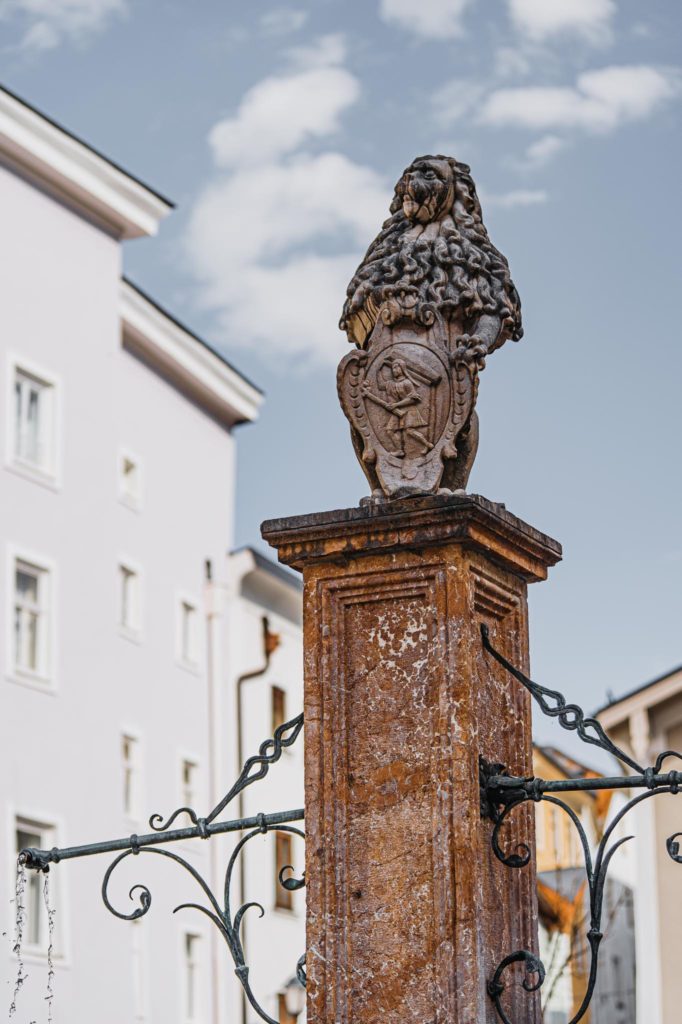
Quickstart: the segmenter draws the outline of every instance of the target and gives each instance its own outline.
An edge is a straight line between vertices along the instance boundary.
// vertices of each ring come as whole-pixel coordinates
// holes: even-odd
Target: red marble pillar
[[[480,625],[487,623],[495,646],[524,670],[528,669],[527,583],[546,578],[547,568],[561,559],[561,546],[496,505],[476,496],[435,496],[266,522],[262,532],[284,563],[302,571],[304,580],[308,1024],[492,1024],[497,1020],[485,986],[498,962],[516,948],[536,949],[537,917],[534,862],[519,871],[498,863],[490,848],[491,822],[480,815],[479,755],[521,774],[532,774],[530,698],[481,648]],[[504,998],[510,1017],[521,1024],[540,1024],[539,998],[510,983]],[[515,812],[510,843],[533,842],[533,807],[527,805]],[[504,978],[513,983],[514,967]]]

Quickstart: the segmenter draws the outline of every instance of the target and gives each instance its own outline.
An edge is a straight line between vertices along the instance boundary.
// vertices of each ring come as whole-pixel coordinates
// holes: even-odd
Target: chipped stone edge
[[[507,511],[505,507],[478,495],[435,495],[264,521],[261,527],[263,539],[277,549],[280,562],[299,570],[321,562],[345,562],[365,555],[409,549],[416,551],[454,541],[485,551],[492,558],[530,583],[546,579],[548,569],[562,559],[562,549],[559,543]]]

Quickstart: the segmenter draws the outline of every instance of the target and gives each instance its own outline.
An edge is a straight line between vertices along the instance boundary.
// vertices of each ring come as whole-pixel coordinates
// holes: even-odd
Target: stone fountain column
[[[537,912],[534,862],[519,871],[501,865],[490,846],[492,823],[480,813],[479,758],[504,763],[514,775],[532,774],[530,696],[482,650],[480,624],[488,624],[493,645],[524,671],[528,671],[527,583],[543,580],[562,554],[559,544],[495,504],[475,495],[431,495],[265,522],[261,531],[283,563],[301,571],[304,579],[306,832],[308,1024],[492,1024],[497,1020],[485,987],[499,962],[515,949],[537,950]],[[510,984],[504,998],[510,1018],[519,1024],[540,1024],[539,997]],[[533,807],[526,804],[515,812],[510,845],[534,842]]]

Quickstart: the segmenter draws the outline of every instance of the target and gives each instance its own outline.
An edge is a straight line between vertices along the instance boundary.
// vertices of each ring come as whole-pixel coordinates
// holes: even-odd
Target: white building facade
[[[246,551],[231,557],[234,500],[235,426],[256,420],[261,392],[215,352],[121,275],[123,241],[155,233],[171,204],[10,93],[0,90],[0,312],[2,420],[0,487],[0,619],[4,633],[0,706],[0,812],[3,816],[0,900],[6,945],[0,964],[8,1006],[17,969],[11,940],[17,847],[71,845],[147,832],[151,812],[166,816],[183,804],[204,815],[237,775],[234,681],[261,657],[260,618],[267,613],[281,640],[265,679],[253,682],[244,704],[243,752],[248,755],[271,731],[274,687],[284,692],[293,716],[300,704],[300,633],[291,597],[297,584]],[[112,877],[109,896],[116,909],[129,914],[138,904],[127,897],[132,884],[148,884],[155,904],[141,922],[120,922],[105,909],[99,894],[109,856],[64,862],[49,872],[55,908],[55,1022],[210,1024],[241,1019],[241,1000],[227,951],[218,947],[210,921],[196,912],[170,913],[175,905],[201,896],[183,870],[161,857],[129,857]],[[295,892],[290,906],[278,906],[273,879],[277,852],[259,857],[274,923],[249,921],[246,934],[255,951],[254,986],[264,983],[268,1009],[277,1013],[281,988],[293,972],[302,940],[302,896]],[[28,917],[24,934],[25,983],[19,995],[16,1020],[46,1021],[48,921],[41,904],[40,878],[32,873],[25,896]],[[176,851],[215,884],[231,844],[187,842]],[[284,808],[292,772],[300,774],[300,751],[284,755],[270,804],[250,791],[242,803],[246,813]],[[262,715],[250,702],[269,686]],[[286,933],[293,948],[266,950]]]
[[[224,780],[235,778],[240,757],[256,754],[262,742],[273,735],[278,726],[293,719],[303,711],[302,674],[302,593],[299,578],[248,547],[231,555],[228,562],[226,613],[222,637],[227,658],[222,721],[234,724],[227,743],[222,744]],[[266,914],[261,918],[254,908],[244,918],[245,951],[254,993],[270,1016],[284,1024],[295,1024],[295,1019],[287,1013],[285,991],[294,984],[297,960],[305,951],[305,891],[288,891],[279,884],[279,872],[289,864],[299,880],[304,870],[304,842],[292,832],[276,832],[251,839],[244,851],[244,899],[260,902]],[[293,745],[283,750],[280,760],[271,767],[267,776],[244,791],[241,807],[236,806],[230,817],[303,808],[303,733]],[[257,1024],[258,1016],[242,1002],[239,1014],[225,1016],[224,1020]],[[298,821],[294,826],[304,832],[304,822]],[[235,900],[240,887],[235,883]]]
[[[669,1024],[679,1019],[682,1000],[682,975],[679,970],[677,953],[680,934],[680,900],[682,896],[682,869],[668,850],[668,840],[682,833],[682,808],[679,795],[661,794],[642,800],[627,817],[627,832],[636,837],[631,844],[635,879],[635,917],[637,964],[637,1003],[636,1024]],[[682,665],[615,700],[597,713],[597,717],[617,745],[644,766],[653,765],[660,754],[668,750],[669,756],[663,762],[661,771],[679,770],[682,750]]]

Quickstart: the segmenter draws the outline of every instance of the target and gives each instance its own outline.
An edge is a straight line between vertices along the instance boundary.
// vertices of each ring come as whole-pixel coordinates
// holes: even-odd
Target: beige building
[[[680,1019],[682,1000],[682,973],[679,968],[680,910],[682,895],[682,867],[670,858],[665,840],[682,830],[682,801],[673,795],[659,795],[642,801],[631,813],[627,831],[636,837],[632,844],[636,857],[636,903],[635,907],[638,974],[637,991],[637,1024],[673,1024]],[[682,665],[612,703],[598,713],[599,719],[615,743],[645,767],[652,765],[661,751],[682,751]],[[680,769],[680,762],[672,758],[666,762],[664,769]]]
[[[554,803],[543,801],[536,805],[536,841],[541,958],[547,970],[547,976],[542,992],[545,1024],[565,1024],[577,1014],[585,996],[589,978],[590,954],[586,936],[590,925],[590,907],[584,855],[577,830],[566,812]],[[597,984],[590,1008],[581,1019],[587,1024],[634,1024],[635,972],[633,897],[629,878],[616,871],[607,881],[604,894],[603,941]],[[593,851],[622,803],[622,797],[612,791],[580,791],[564,793],[561,798],[581,823]],[[534,775],[549,780],[601,777],[598,773],[554,747],[535,745],[533,755]]]

